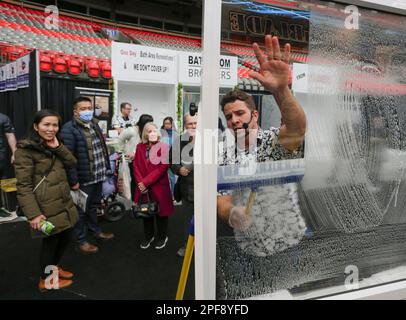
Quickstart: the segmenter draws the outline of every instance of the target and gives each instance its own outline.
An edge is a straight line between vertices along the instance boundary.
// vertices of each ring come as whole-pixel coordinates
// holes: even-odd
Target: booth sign
[[[113,42],[112,45],[112,75],[116,80],[127,81],[131,81],[147,83],[174,84],[177,83],[177,52],[172,50],[138,45]]]
[[[185,85],[194,85],[199,86],[201,85],[202,65],[202,55],[199,53],[193,53],[179,52],[179,82]],[[233,56],[221,55],[219,60],[220,70],[220,87],[235,87],[238,83],[237,73],[238,65],[238,58]]]

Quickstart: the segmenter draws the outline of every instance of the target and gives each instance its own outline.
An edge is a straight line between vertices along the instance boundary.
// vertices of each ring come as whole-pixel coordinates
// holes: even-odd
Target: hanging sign
[[[202,55],[199,53],[195,53],[179,52],[179,81],[184,85],[194,85],[199,86],[201,85],[202,69]],[[219,78],[221,87],[235,87],[238,83],[237,71],[238,69],[238,58],[234,56],[229,56],[221,55],[219,61],[220,71]]]
[[[29,87],[29,70],[30,56],[29,54],[19,58],[16,60],[17,68],[17,87],[20,88],[24,88]]]
[[[8,63],[6,66],[6,78],[7,76],[6,83],[6,90],[10,91],[15,90],[17,90],[17,65],[15,61],[14,62]]]
[[[177,83],[177,51],[159,48],[142,46],[138,45],[113,42],[112,45],[112,75],[116,80],[127,81],[135,81],[147,83],[173,84]]]
[[[0,92],[2,92],[6,90],[6,66],[2,66],[1,68],[0,66]]]

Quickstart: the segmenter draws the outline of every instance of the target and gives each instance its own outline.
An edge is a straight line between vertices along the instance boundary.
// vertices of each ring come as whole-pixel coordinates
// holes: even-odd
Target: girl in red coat
[[[159,129],[155,124],[150,122],[145,125],[142,135],[142,142],[137,145],[135,158],[133,162],[134,170],[134,176],[137,186],[134,195],[134,202],[137,203],[142,195],[144,202],[147,200],[146,192],[149,195],[150,201],[156,201],[159,206],[159,214],[155,218],[143,219],[144,225],[145,240],[139,245],[143,249],[147,249],[155,239],[154,235],[155,233],[154,222],[156,219],[157,231],[157,241],[155,245],[155,249],[161,249],[165,247],[168,240],[167,232],[168,226],[168,217],[174,213],[174,209],[167,171],[169,166],[169,146],[160,140],[161,135]]]

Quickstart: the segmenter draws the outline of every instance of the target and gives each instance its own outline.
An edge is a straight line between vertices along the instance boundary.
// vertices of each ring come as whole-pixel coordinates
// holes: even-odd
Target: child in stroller
[[[114,174],[110,176],[103,182],[102,201],[100,216],[104,216],[105,219],[111,222],[117,221],[123,218],[126,210],[125,205],[121,202],[117,200],[118,191],[117,188],[117,182],[119,165],[121,160],[121,155],[113,150],[109,145],[109,151],[110,155],[109,157],[111,169]]]

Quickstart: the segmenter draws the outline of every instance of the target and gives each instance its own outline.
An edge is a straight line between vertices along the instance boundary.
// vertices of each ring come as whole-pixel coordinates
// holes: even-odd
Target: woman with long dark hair
[[[174,134],[176,134],[176,131],[174,127],[174,121],[172,117],[169,116],[164,118],[163,123],[161,127],[161,131],[164,130],[164,134],[162,137],[163,142],[164,142],[171,146],[172,144]]]
[[[174,121],[172,117],[169,116],[164,118],[161,128],[162,139],[161,140],[169,145],[169,147],[172,147],[173,142],[177,135],[177,133],[174,127]],[[171,171],[173,170],[168,170],[168,175],[170,183],[170,188],[173,196],[174,191],[174,187],[176,183],[177,179],[177,176]]]
[[[17,143],[17,150],[15,154],[15,172],[17,180],[17,200],[22,211],[27,218],[31,228],[32,237],[42,237],[42,245],[40,253],[40,280],[38,285],[40,290],[64,288],[72,284],[73,273],[63,270],[59,264],[62,257],[71,239],[71,231],[78,220],[78,213],[70,195],[70,187],[67,179],[66,168],[76,167],[76,159],[62,143],[58,134],[61,127],[61,118],[57,112],[50,110],[40,110],[36,115],[26,138]],[[51,272],[51,281],[45,281]]]

